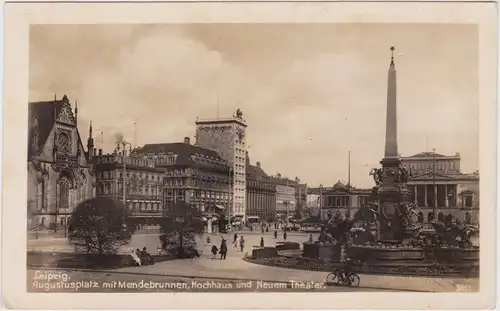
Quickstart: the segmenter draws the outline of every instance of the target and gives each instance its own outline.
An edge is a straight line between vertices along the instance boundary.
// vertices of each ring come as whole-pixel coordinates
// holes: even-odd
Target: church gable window
[[[57,119],[57,122],[63,123],[71,125],[75,125],[76,124],[75,119],[71,110],[71,107],[69,103],[65,103],[62,108]]]

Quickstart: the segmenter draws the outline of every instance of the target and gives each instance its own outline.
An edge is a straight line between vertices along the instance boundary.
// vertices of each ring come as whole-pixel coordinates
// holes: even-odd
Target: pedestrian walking
[[[241,237],[238,237],[234,242],[233,244],[236,249],[238,250],[240,246],[240,243]]]
[[[207,245],[210,245],[211,243],[211,237],[209,236],[207,236]]]
[[[224,259],[225,261],[227,254],[227,244],[225,239],[223,239],[221,243],[220,249],[219,253],[220,251],[221,258],[219,259]]]
[[[274,239],[277,239],[277,230],[275,230],[274,233]]]
[[[308,243],[309,241],[309,243],[313,243],[313,238],[312,234],[310,234],[309,239]]]
[[[212,255],[212,260],[216,258],[218,251],[219,251],[216,245],[214,243],[211,250],[213,257]]]
[[[283,238],[285,242],[287,238],[287,233],[286,230],[283,234]]]
[[[237,233],[235,233],[233,237],[233,244],[235,244],[238,237]]]
[[[264,247],[264,239],[262,236],[260,242],[260,247]]]
[[[243,252],[244,250],[245,241],[242,235],[240,238],[240,251]]]

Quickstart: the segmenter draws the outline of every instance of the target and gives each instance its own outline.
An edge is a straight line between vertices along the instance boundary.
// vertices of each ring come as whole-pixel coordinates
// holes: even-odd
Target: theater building
[[[346,217],[346,216],[350,217],[354,216],[358,209],[366,203],[368,203],[371,198],[372,193],[371,189],[361,189],[350,186],[339,181],[331,187],[321,191],[321,203],[320,201],[321,209],[320,218],[324,221],[329,219],[333,215],[339,212],[342,216]]]
[[[260,162],[256,162],[256,165],[251,165],[247,154],[247,161],[246,165],[247,175],[247,188],[246,203],[247,209],[246,216],[258,216],[261,221],[273,222],[276,218],[276,186],[272,178],[268,176],[262,168]]]
[[[120,202],[124,202],[131,214],[138,224],[157,224],[164,212],[164,206],[162,202],[162,181],[163,171],[155,167],[153,162],[139,158],[125,150],[120,150],[118,147],[112,154],[102,154],[102,150],[94,157],[96,181],[96,196],[108,197]]]
[[[229,165],[217,152],[190,144],[190,139],[186,137],[183,142],[177,143],[153,144],[147,144],[140,148],[135,149],[133,153],[137,156],[153,162],[155,167],[163,172],[163,203],[168,211],[169,207],[178,202],[183,202],[192,206],[203,212],[207,216],[217,216],[220,212],[225,213],[232,204],[231,192],[233,187]]]
[[[94,197],[94,176],[91,163],[91,159],[93,151],[93,143],[89,139],[88,154],[85,150],[78,129],[78,109],[76,105],[74,112],[66,95],[61,100],[55,99],[50,101],[34,102],[29,103],[28,146],[28,160],[27,164],[28,176],[27,198],[28,218],[28,230],[34,230],[51,229],[55,231],[67,229],[67,225],[71,213],[78,204]]]
[[[404,165],[411,169],[412,175],[409,180],[408,185],[412,193],[414,200],[423,214],[425,221],[429,221],[429,216],[432,220],[432,215],[434,212],[436,217],[442,218],[449,214],[462,222],[469,216],[472,223],[477,223],[479,215],[479,172],[469,173],[463,173],[460,166],[461,158],[459,152],[452,156],[447,156],[431,152],[423,152],[412,156],[400,158]]]

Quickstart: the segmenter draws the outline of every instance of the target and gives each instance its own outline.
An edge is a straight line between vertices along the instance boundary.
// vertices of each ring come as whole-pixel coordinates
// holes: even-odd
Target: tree
[[[161,232],[160,239],[163,248],[165,249],[169,246],[174,245],[174,248],[178,253],[180,257],[189,249],[193,249],[196,244],[196,236],[201,235],[204,231],[204,223],[202,213],[196,209],[183,202],[180,202],[173,205],[169,211],[168,215],[163,218],[160,223],[160,228]]]
[[[76,246],[84,246],[88,253],[96,252],[100,254],[109,253],[116,253],[120,247],[129,243],[133,233],[135,226],[132,225],[128,210],[122,203],[109,198],[98,197],[83,202],[78,205],[72,213],[69,225],[69,241]]]

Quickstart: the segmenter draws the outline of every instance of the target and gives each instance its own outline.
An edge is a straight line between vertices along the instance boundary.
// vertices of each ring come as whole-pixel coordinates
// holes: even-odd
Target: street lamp
[[[121,141],[120,144],[122,144],[123,148],[123,153],[122,157],[123,161],[123,188],[123,203],[126,207],[126,146],[128,145],[130,149],[130,153],[132,150],[132,145],[129,143],[125,141]]]
[[[436,204],[437,200],[436,181],[436,151],[435,153],[436,148],[433,148],[433,195],[433,214],[435,215]]]
[[[232,210],[231,201],[231,193],[232,191],[231,182],[234,177],[232,174],[233,170],[230,166],[229,168],[228,177],[229,177],[228,184],[228,230],[231,230],[231,208]]]

